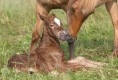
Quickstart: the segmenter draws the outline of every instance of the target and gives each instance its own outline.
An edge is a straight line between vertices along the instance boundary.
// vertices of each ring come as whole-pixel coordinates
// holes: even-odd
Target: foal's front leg
[[[111,16],[113,25],[114,27],[114,51],[113,56],[116,57],[118,56],[118,7],[117,0],[113,0],[113,1],[108,2],[105,4],[107,9]]]

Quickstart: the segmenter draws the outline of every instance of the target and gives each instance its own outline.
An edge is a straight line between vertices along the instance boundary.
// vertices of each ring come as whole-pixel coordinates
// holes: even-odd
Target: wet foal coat
[[[42,15],[46,16],[50,11],[50,10],[58,8],[59,9],[63,9],[67,14],[68,26],[67,30],[66,35],[65,37],[68,42],[70,46],[70,58],[73,58],[74,56],[73,51],[72,47],[73,49],[73,44],[76,39],[78,33],[81,27],[81,26],[88,16],[94,12],[95,8],[101,6],[99,5],[105,4],[107,10],[110,14],[113,24],[114,28],[114,54],[112,55],[117,56],[118,54],[118,9],[117,0],[37,0],[36,3],[36,12],[37,16],[36,25],[32,35],[32,40],[30,50],[31,53],[34,49],[35,51],[35,46],[38,41],[40,32],[42,28],[43,24],[43,23],[39,17],[38,18],[38,13],[39,11]]]
[[[62,28],[62,23],[56,18],[54,14],[53,14],[48,17],[41,16],[39,13],[40,18],[44,21],[45,25],[42,37],[40,42],[38,46],[32,53],[28,55],[28,54],[13,55],[9,60],[8,63],[8,67],[13,68],[20,72],[20,71],[29,72],[41,72],[39,73],[43,72],[47,73],[50,72],[54,74],[57,74],[54,72],[58,71],[59,72],[63,72],[69,70],[76,70],[82,67],[87,68],[87,67],[90,68],[96,68],[103,65],[103,63],[97,62],[92,61],[87,59],[83,57],[77,57],[71,60],[67,61],[65,61],[64,57],[64,53],[62,49],[61,50],[60,45],[58,39],[64,40],[63,39],[63,37],[65,32]]]

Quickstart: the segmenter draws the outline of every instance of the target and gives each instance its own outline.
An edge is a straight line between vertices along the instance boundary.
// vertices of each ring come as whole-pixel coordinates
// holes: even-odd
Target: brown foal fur
[[[83,57],[77,57],[68,61],[65,61],[64,57],[64,53],[62,49],[60,48],[60,44],[58,40],[59,39],[63,40],[64,35],[65,31],[62,28],[62,23],[58,20],[54,14],[53,14],[48,17],[41,16],[39,13],[39,15],[42,21],[44,21],[45,24],[43,34],[40,42],[38,46],[33,52],[34,53],[28,54],[30,55],[26,54],[22,54],[18,55],[16,54],[11,57],[8,62],[8,67],[13,68],[20,72],[20,71],[29,72],[41,72],[39,73],[43,72],[46,73],[50,72],[54,74],[56,74],[56,71],[61,72],[63,72],[69,70],[76,70],[83,67],[84,68],[95,68],[99,67],[103,65],[103,63],[92,61],[87,59]]]
[[[85,20],[86,20],[88,16],[94,12],[95,8],[96,8],[104,4],[105,4],[107,10],[110,14],[114,28],[114,51],[113,49],[114,53],[113,56],[117,56],[118,54],[118,9],[117,0],[36,0],[36,12],[37,16],[36,25],[32,35],[32,40],[30,50],[31,53],[34,49],[35,50],[36,43],[38,42],[39,36],[40,33],[43,25],[43,23],[39,17],[38,18],[38,13],[39,11],[41,15],[46,16],[50,11],[50,10],[58,8],[59,9],[63,9],[67,14],[68,26],[66,34],[68,35],[68,39],[66,39],[68,42],[70,46],[70,58],[73,58],[74,57],[73,48],[74,41],[77,36],[78,33],[81,27],[81,26]],[[69,39],[73,41],[73,42],[70,43]]]

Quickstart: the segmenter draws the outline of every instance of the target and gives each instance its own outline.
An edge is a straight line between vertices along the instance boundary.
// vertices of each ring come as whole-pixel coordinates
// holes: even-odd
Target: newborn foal
[[[96,62],[92,61],[87,59],[83,57],[77,57],[68,61],[65,61],[64,57],[64,53],[62,49],[61,50],[60,45],[58,39],[64,40],[64,35],[65,31],[62,28],[62,23],[58,20],[54,14],[52,14],[48,17],[45,17],[39,14],[39,17],[44,21],[45,25],[42,37],[38,47],[33,51],[34,52],[29,54],[31,55],[26,54],[22,54],[18,55],[16,54],[11,57],[8,62],[8,67],[16,69],[17,71],[32,72],[47,72],[45,73],[49,72],[53,73],[57,72],[55,71],[62,72],[69,70],[74,70],[78,69],[82,67],[87,68],[87,67],[90,68],[95,68],[99,66],[102,66],[103,64],[104,63]]]

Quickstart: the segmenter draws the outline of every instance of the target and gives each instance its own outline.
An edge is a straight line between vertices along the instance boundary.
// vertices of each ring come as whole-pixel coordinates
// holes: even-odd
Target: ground
[[[74,53],[75,51],[75,56],[83,56],[87,58],[92,60],[97,61],[108,63],[108,65],[107,65],[102,68],[92,70],[88,69],[82,69],[74,72],[70,71],[61,74],[57,76],[55,76],[51,74],[43,74],[37,73],[30,75],[31,74],[20,72],[22,73],[17,73],[13,70],[7,68],[7,62],[10,57],[15,54],[17,54],[28,53],[31,41],[31,38],[32,32],[34,28],[36,20],[35,11],[35,1],[31,0],[31,3],[26,0],[11,0],[13,1],[7,0],[0,0],[0,80],[68,80],[117,80],[118,78],[118,59],[110,57],[109,55],[112,54],[113,46],[114,31],[110,17],[104,6],[97,8],[93,14],[94,15],[89,16],[89,17],[82,26],[80,31],[78,35],[77,41],[75,42]],[[53,10],[52,12],[56,14],[56,15],[62,22],[65,29],[67,28],[67,24],[66,15],[63,10]],[[65,57],[67,61],[68,59],[69,53],[68,49],[68,45],[67,42],[63,42],[59,41],[61,42],[61,46],[65,53]]]

